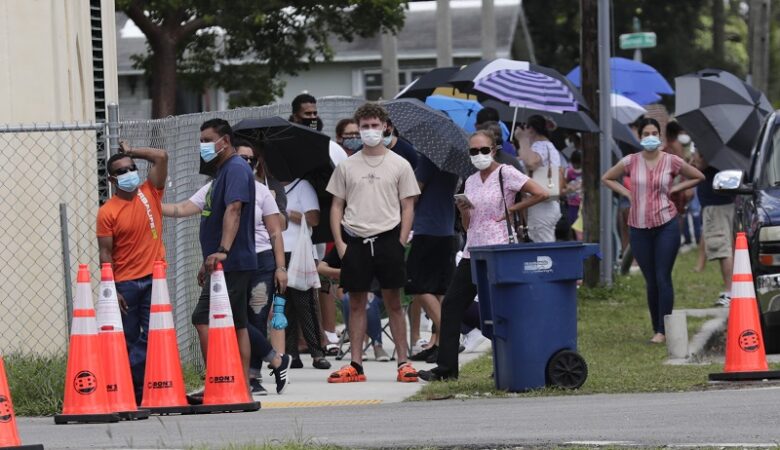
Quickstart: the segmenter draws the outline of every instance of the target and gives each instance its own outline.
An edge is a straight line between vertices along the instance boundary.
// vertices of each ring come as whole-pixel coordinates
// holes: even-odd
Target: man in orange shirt
[[[100,263],[112,263],[127,346],[137,403],[141,404],[146,358],[147,336],[150,312],[153,266],[154,260],[165,260],[165,251],[162,241],[162,200],[167,174],[168,155],[164,150],[148,148],[131,148],[123,141],[118,152],[107,161],[109,180],[114,187],[115,195],[100,208],[97,217],[97,235],[100,254]],[[133,157],[149,161],[150,167],[146,181],[141,183]]]

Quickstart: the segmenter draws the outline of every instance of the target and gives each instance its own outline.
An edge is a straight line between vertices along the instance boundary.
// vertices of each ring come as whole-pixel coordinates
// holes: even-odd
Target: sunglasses
[[[243,155],[239,155],[239,157],[243,159],[252,166],[254,166],[256,162],[256,160],[255,158]]]
[[[489,155],[491,153],[492,149],[491,147],[481,147],[479,148],[469,148],[469,152],[470,156],[476,156],[479,154],[485,155]]]
[[[114,175],[117,176],[125,174],[132,171],[137,171],[137,169],[136,165],[133,165],[129,167],[125,167],[117,169],[116,168]]]

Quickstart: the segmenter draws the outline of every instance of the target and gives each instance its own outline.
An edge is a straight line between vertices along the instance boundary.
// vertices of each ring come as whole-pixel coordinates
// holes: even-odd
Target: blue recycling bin
[[[576,242],[556,242],[552,243],[497,245],[470,249],[472,276],[477,285],[483,335],[493,340],[494,379],[497,389],[519,392],[551,385],[567,388],[579,388],[587,378],[587,364],[577,352],[577,280],[582,278],[582,263],[585,258],[598,254],[599,245]]]

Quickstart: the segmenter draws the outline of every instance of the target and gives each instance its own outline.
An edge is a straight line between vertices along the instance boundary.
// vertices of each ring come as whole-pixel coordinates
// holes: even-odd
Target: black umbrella
[[[772,106],[764,95],[731,73],[717,69],[706,69],[701,71],[676,78],[676,116],[679,123],[691,136],[697,148],[709,165],[721,170],[732,169],[748,169],[750,155],[763,119],[772,111]]]
[[[555,69],[538,65],[525,61],[518,61],[502,58],[498,58],[493,60],[481,60],[468,65],[453,75],[449,83],[464,92],[477,93],[481,100],[486,97],[473,90],[475,81],[499,70],[521,70],[537,72],[546,75],[559,81],[571,91],[578,104],[584,109],[588,109],[587,103],[581,93],[568,79]]]
[[[260,119],[244,119],[233,127],[235,134],[248,139],[261,148],[267,167],[273,176],[281,181],[291,181],[298,178],[303,178],[310,182],[316,191],[319,203],[321,219],[318,226],[314,227],[312,237],[314,243],[328,242],[332,240],[329,217],[332,195],[325,190],[333,171],[333,165],[329,155],[330,137],[306,126],[299,125],[278,117]]]
[[[395,99],[406,98],[416,98],[423,101],[438,88],[443,87],[450,87],[455,92],[455,87],[448,84],[449,79],[460,70],[459,66],[436,68],[426,73],[411,83],[404,89],[395,96]]]
[[[633,153],[642,148],[637,136],[628,125],[624,124],[613,118],[612,121],[612,136],[619,146],[624,154]]]
[[[556,124],[560,128],[575,131],[596,133],[600,131],[599,127],[590,117],[588,111],[576,111],[560,113],[555,113],[524,108],[518,110],[517,122],[523,122],[529,117],[536,114],[550,117]],[[513,120],[514,113],[514,109],[503,102],[493,99],[488,99],[481,102],[484,107],[491,107],[497,109],[501,121],[511,124]]]
[[[468,155],[468,138],[465,132],[453,122],[446,114],[434,109],[417,99],[405,98],[382,103],[388,112],[395,128],[407,139],[411,142],[420,153],[427,157],[441,170],[455,174],[465,178],[475,172]]]

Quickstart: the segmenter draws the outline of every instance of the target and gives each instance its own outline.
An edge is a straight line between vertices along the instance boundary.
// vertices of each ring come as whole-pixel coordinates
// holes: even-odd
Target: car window
[[[754,183],[758,178],[761,166],[759,162],[764,156],[760,154],[763,142],[768,129],[772,128],[774,122],[774,113],[764,122],[764,125],[761,129],[751,154],[753,158],[751,164],[750,170],[747,179]]]
[[[780,185],[780,150],[780,127],[775,127],[772,131],[772,138],[770,143],[764,149],[765,154],[761,159],[763,160],[762,169],[759,180],[760,187],[766,187]]]

